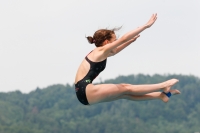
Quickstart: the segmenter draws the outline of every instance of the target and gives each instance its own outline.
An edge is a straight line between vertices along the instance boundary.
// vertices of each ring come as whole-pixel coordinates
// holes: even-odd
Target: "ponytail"
[[[89,36],[87,37],[86,37],[89,43],[91,44],[95,43],[95,39],[94,41],[93,37]]]

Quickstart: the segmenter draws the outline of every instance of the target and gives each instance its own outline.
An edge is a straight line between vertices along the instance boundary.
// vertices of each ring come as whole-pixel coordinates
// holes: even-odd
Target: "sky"
[[[120,75],[140,74],[139,73],[152,75],[155,74],[175,74],[192,75],[200,77],[200,20],[200,0],[194,0],[130,0],[89,0],[85,1],[75,0],[36,0],[32,1],[22,0],[0,0],[0,92],[7,92],[19,90],[25,94],[38,88],[44,88],[54,84],[73,85],[77,69],[84,58],[95,46],[88,43],[85,36],[93,36],[94,32],[101,28],[112,28],[122,26],[122,29],[115,34],[120,38],[125,33],[145,24],[154,12],[158,14],[158,19],[152,27],[142,32],[137,40],[117,55],[108,58],[106,69],[94,80],[97,82],[115,78]]]

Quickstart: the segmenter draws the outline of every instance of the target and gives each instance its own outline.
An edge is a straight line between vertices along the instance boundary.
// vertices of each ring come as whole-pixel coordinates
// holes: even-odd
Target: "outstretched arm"
[[[140,35],[136,35],[133,39],[130,39],[130,40],[126,42],[114,49],[110,52],[109,56],[112,56],[118,53],[128,46],[133,42],[136,41],[137,38],[141,36]]]
[[[139,34],[146,29],[152,26],[156,20],[157,18],[157,14],[153,14],[148,22],[144,25],[140,27],[139,27],[136,29],[129,32],[124,35],[119,39],[113,42],[108,45],[105,45],[102,50],[106,53],[109,54],[110,52],[111,51],[121,45],[129,41]]]

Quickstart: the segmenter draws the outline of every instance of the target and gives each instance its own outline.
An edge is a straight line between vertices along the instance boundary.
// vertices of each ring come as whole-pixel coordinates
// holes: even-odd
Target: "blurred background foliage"
[[[45,88],[37,88],[33,91],[27,94],[24,94],[19,91],[4,93],[0,93],[0,132],[3,133],[87,133],[154,133],[159,133],[163,132],[174,133],[189,133],[200,132],[200,79],[192,75],[160,75],[156,74],[152,76],[148,75],[139,74],[137,75],[119,76],[114,79],[107,80],[102,83],[119,83],[142,84],[150,84],[162,82],[175,77],[181,81],[172,88],[180,89],[182,95],[172,96],[168,103],[164,103],[160,100],[142,101],[119,100],[111,102],[98,104],[90,106],[84,106],[77,100],[74,89],[74,85],[68,85],[70,84],[62,85],[60,84],[49,86]]]

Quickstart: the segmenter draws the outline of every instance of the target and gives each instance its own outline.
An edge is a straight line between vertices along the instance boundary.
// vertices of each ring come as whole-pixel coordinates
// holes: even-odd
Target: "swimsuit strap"
[[[89,60],[87,56],[84,58],[91,64],[93,62]]]
[[[87,56],[94,50],[90,51],[86,56],[85,58],[91,65],[92,61],[89,60]]]

